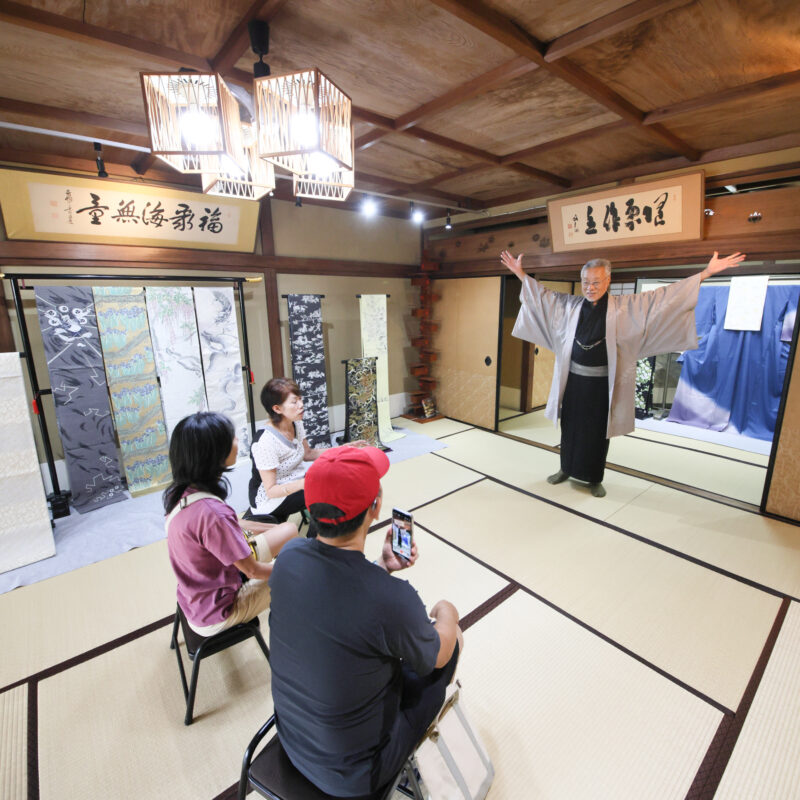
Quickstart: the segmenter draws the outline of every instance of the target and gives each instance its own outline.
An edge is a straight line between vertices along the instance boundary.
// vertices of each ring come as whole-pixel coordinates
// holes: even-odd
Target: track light
[[[416,209],[413,200],[410,203],[410,217],[412,221],[416,224],[420,224],[424,221],[425,217],[424,213],[420,209]]]
[[[295,200],[295,206],[299,208],[302,207],[302,201],[301,197],[297,196]]]
[[[364,198],[361,208],[362,212],[365,216],[369,218],[374,217],[377,213],[377,204],[375,200],[370,197]]]
[[[94,142],[94,149],[96,153],[96,157],[95,160],[98,172],[98,178],[106,178],[109,176],[105,168],[102,152],[102,145],[98,142]]]
[[[446,213],[446,217],[445,230],[451,230],[452,228],[450,209],[448,208]]]

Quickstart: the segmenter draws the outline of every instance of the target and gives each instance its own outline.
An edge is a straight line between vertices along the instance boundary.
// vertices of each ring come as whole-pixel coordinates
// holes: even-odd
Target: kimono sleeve
[[[699,274],[652,291],[621,297],[619,318],[629,330],[641,332],[637,358],[697,348],[697,339],[694,310],[697,303],[700,280]]]
[[[515,337],[541,345],[551,350],[556,351],[563,334],[566,330],[570,296],[544,288],[539,282],[527,275],[521,289],[520,298],[521,306],[512,333]]]

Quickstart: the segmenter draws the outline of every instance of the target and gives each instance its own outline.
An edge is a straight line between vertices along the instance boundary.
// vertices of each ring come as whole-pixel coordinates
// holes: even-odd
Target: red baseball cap
[[[353,519],[371,505],[380,492],[380,480],[388,471],[390,463],[385,453],[376,447],[363,447],[341,446],[326,450],[314,461],[305,476],[304,490],[306,503],[314,519],[320,522],[336,524]],[[327,517],[316,516],[312,507],[319,502],[336,507],[343,512],[343,516]]]

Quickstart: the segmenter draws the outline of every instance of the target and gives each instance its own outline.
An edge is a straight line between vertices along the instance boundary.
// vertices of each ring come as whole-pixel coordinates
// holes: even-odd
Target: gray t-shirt
[[[273,697],[281,742],[293,764],[323,791],[339,796],[367,794],[386,780],[379,757],[399,710],[401,697],[401,661],[421,676],[433,671],[441,641],[412,585],[366,560],[363,553],[329,546],[315,539],[294,539],[282,549],[271,576],[270,643]]]

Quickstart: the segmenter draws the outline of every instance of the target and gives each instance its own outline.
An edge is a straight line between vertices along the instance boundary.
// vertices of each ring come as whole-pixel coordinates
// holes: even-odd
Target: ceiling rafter
[[[355,177],[357,182],[364,182],[376,187],[375,191],[398,196],[407,196],[411,194],[419,195],[414,184],[398,181],[356,170]],[[485,203],[466,196],[434,190],[422,189],[423,196],[414,196],[415,201],[424,204],[426,194],[431,201],[439,204],[443,201],[451,203],[456,207],[471,210],[476,210],[486,207]],[[356,186],[356,190],[365,193],[371,192],[362,186]]]
[[[564,57],[570,53],[672,10],[689,4],[695,0],[636,0],[636,1],[565,34],[548,43],[544,51],[544,61],[552,62]]]
[[[59,107],[33,103],[10,98],[0,97],[0,112],[16,113],[41,118],[47,118],[80,123],[86,125],[111,131],[129,134],[148,139],[148,129],[145,123],[126,120]]]
[[[800,69],[794,71],[766,78],[758,81],[690,99],[673,105],[654,110],[646,114],[644,120],[644,125],[651,125],[673,117],[705,109],[728,102],[750,98],[766,92],[794,85],[800,83]]]
[[[501,157],[501,163],[505,164],[526,159],[547,151],[570,145],[628,127],[627,123],[623,119],[606,124],[587,129],[579,132],[543,142],[534,146],[510,153]]]
[[[63,15],[56,14],[18,3],[0,0],[0,19],[12,23],[64,37],[109,47],[114,49],[123,48],[139,53],[143,53],[163,62],[179,66],[184,66],[207,72],[211,66],[206,59],[171,48],[161,44],[79,21]]]
[[[231,70],[242,56],[247,52],[250,43],[248,29],[248,25],[251,20],[258,19],[269,22],[287,2],[287,0],[254,0],[250,7],[235,27],[224,44],[211,60],[211,67],[215,72],[225,73]]]
[[[530,59],[518,57],[468,81],[400,116],[395,119],[392,130],[401,131],[413,126],[425,118],[462,103],[507,82],[538,68]],[[371,131],[357,140],[355,144],[356,150],[364,149],[391,131],[385,129],[380,131]]]
[[[590,175],[573,181],[571,189],[579,189],[590,188],[604,184],[617,182],[692,167],[697,167],[710,163],[800,147],[800,132],[797,132],[741,144],[722,147],[705,151],[697,161],[693,162],[681,156],[674,157]],[[530,192],[520,192],[490,200],[490,206],[500,206],[531,199]]]
[[[564,58],[554,62],[544,61],[545,45],[508,18],[489,8],[477,0],[429,0],[434,4],[472,26],[521,55],[528,57],[540,66],[632,124],[648,132],[649,136],[691,160],[699,158],[701,152],[657,124],[644,126],[645,113],[577,65]]]

